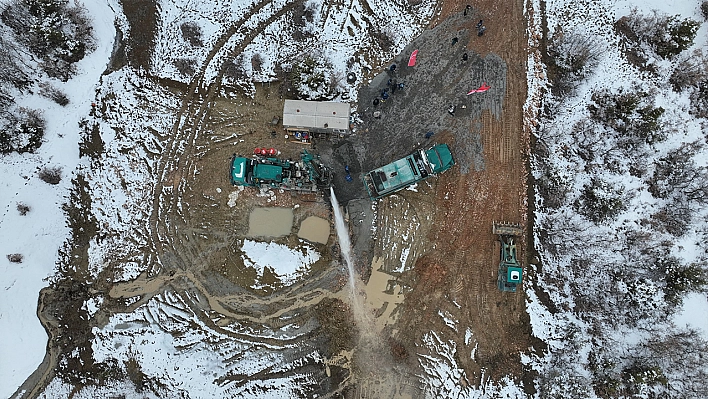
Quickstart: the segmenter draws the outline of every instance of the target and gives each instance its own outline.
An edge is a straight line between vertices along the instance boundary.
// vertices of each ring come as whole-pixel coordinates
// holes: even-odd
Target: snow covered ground
[[[700,2],[610,1],[547,1],[548,37],[579,37],[592,51],[595,61],[576,82],[577,87],[553,97],[546,74],[552,66],[543,65],[533,53],[530,58],[528,108],[545,103],[536,133],[538,144],[532,169],[539,183],[536,188],[536,244],[542,266],[534,269],[544,297],[537,296],[534,288],[527,286],[528,304],[534,335],[548,343],[548,352],[543,358],[529,359],[541,374],[536,383],[542,395],[560,394],[594,398],[602,394],[648,396],[660,392],[701,398],[706,389],[686,382],[705,372],[705,363],[674,355],[674,351],[688,353],[706,348],[706,291],[679,293],[677,298],[671,296],[672,272],[699,267],[705,273],[706,208],[693,200],[682,202],[679,185],[663,187],[669,194],[661,196],[654,185],[663,161],[687,142],[697,151],[686,164],[698,170],[707,164],[706,137],[707,121],[689,113],[693,88],[676,91],[668,81],[682,60],[708,50],[708,27],[699,9]],[[660,58],[646,43],[639,46],[649,56],[645,63],[630,62],[624,41],[613,25],[622,17],[653,16],[655,12],[701,22],[693,46],[674,58]],[[626,143],[633,131],[617,134],[619,116],[610,117],[608,122],[596,117],[604,99],[624,96],[637,100],[643,110],[664,109],[657,123],[662,137]],[[668,211],[683,207],[692,211],[677,218],[683,224],[679,232],[657,222]],[[538,17],[531,29],[540,32]],[[537,14],[541,3],[532,2]]]
[[[247,77],[238,82],[251,89],[254,81],[272,81],[276,76],[276,67],[286,69],[308,54],[322,60],[332,68],[332,77],[339,82],[339,88],[344,93],[341,99],[356,101],[356,87],[344,85],[345,74],[353,72],[361,78],[363,69],[376,68],[381,61],[390,59],[415,37],[432,17],[435,10],[435,1],[425,1],[413,4],[384,1],[352,1],[348,5],[312,0],[306,1],[304,12],[299,21],[284,16],[264,24],[278,10],[293,3],[287,0],[277,0],[260,7],[262,2],[225,2],[213,0],[196,4],[187,0],[165,0],[160,3],[161,11],[152,70],[155,75],[181,81],[188,81],[191,76],[181,73],[176,65],[176,60],[191,60],[200,66],[218,42],[227,39],[225,44],[214,56],[215,62],[210,64],[205,75],[205,83],[211,83],[228,56],[247,39],[251,41],[235,61]],[[183,23],[194,23],[201,29],[203,46],[194,45],[183,38],[180,29]],[[385,48],[377,43],[375,36],[385,36],[387,41]],[[239,27],[234,35],[228,35],[233,27]]]
[[[113,3],[98,1],[84,4],[94,21],[97,49],[77,64],[77,75],[65,83],[53,79],[51,83],[65,93],[69,99],[69,104],[63,107],[37,94],[19,95],[15,98],[18,104],[42,109],[47,124],[44,143],[35,154],[11,154],[0,157],[0,202],[4,207],[0,212],[0,274],[2,274],[0,296],[0,368],[0,397],[9,397],[40,363],[44,356],[48,337],[36,316],[38,293],[46,284],[44,280],[53,273],[59,250],[69,234],[65,215],[61,208],[68,194],[74,172],[79,165],[79,121],[88,115],[100,77],[107,65],[112,49],[115,35]],[[62,181],[56,185],[49,185],[37,177],[38,169],[46,166],[62,168]],[[22,263],[11,263],[5,255],[22,254]],[[31,208],[26,215],[22,216],[16,207],[21,203]]]

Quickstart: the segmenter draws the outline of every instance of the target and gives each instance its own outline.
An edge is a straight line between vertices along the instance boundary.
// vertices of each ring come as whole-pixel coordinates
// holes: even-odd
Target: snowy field
[[[705,397],[705,384],[693,384],[706,373],[706,363],[689,354],[706,350],[708,303],[704,286],[696,291],[684,278],[694,271],[705,273],[706,208],[699,197],[686,194],[695,180],[684,183],[677,170],[697,171],[696,180],[708,162],[706,145],[707,121],[690,113],[697,87],[675,88],[675,78],[687,59],[702,64],[701,57],[708,49],[708,28],[697,1],[665,2],[643,1],[546,1],[549,38],[555,37],[559,53],[577,52],[577,44],[591,49],[588,63],[568,89],[552,88],[547,77],[554,72],[532,54],[529,61],[529,108],[545,104],[536,132],[538,147],[532,170],[538,181],[536,204],[535,237],[542,267],[534,270],[545,299],[538,296],[532,287],[527,286],[528,306],[534,334],[549,344],[545,357],[527,360],[541,373],[536,383],[542,395],[564,394],[568,397],[596,397],[610,394],[622,397]],[[676,16],[676,22],[689,18],[700,23],[693,45],[676,56],[659,56],[650,43],[633,44],[614,28],[620,17]],[[620,114],[628,109],[640,109],[632,117]],[[605,103],[618,104],[609,115]],[[650,134],[639,139],[631,139],[638,132]],[[539,18],[531,29],[539,32]],[[640,61],[629,57],[635,53],[643,57]],[[538,14],[539,2],[533,2]]]
[[[79,156],[79,121],[88,115],[101,75],[105,69],[113,47],[114,35],[114,2],[97,1],[84,4],[94,20],[94,28],[98,41],[96,50],[77,64],[78,74],[66,83],[54,79],[50,82],[65,93],[69,99],[69,104],[63,107],[37,94],[16,94],[17,104],[42,109],[47,125],[44,143],[35,154],[5,154],[0,160],[0,201],[3,205],[0,216],[0,271],[2,275],[0,295],[0,379],[0,397],[9,397],[43,359],[48,337],[36,317],[38,293],[46,284],[45,279],[53,274],[59,250],[69,234],[65,216],[60,207],[66,200],[74,173],[81,163]],[[49,185],[37,177],[38,169],[49,166],[61,168],[63,178],[58,185]],[[6,254],[22,254],[22,263],[11,263]],[[30,209],[24,217],[17,211],[17,204],[27,205]]]

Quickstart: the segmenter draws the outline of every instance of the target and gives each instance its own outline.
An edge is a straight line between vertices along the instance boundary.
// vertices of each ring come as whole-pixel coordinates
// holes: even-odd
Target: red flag
[[[480,87],[476,89],[471,90],[466,94],[469,95],[475,93],[481,93],[485,92],[491,88],[492,87],[486,84],[488,83],[484,82]]]
[[[418,54],[418,50],[417,49],[413,51],[410,57],[408,64],[409,67],[411,67],[415,66],[416,62],[417,54]]]

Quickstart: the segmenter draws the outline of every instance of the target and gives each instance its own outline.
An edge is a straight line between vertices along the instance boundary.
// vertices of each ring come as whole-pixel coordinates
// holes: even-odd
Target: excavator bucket
[[[519,236],[523,235],[523,230],[520,224],[516,223],[500,222],[494,222],[493,225],[492,233],[496,235],[509,236]]]

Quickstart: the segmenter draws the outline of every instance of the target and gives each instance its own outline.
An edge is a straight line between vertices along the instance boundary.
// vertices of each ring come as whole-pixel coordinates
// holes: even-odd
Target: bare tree
[[[704,204],[708,201],[708,168],[696,165],[694,157],[703,146],[698,142],[691,143],[684,143],[678,148],[670,152],[656,162],[655,169],[652,177],[649,181],[649,192],[655,197],[664,199],[677,194],[684,195],[686,200],[698,202]]]
[[[670,77],[669,81],[676,92],[679,92],[688,87],[696,86],[700,83],[708,80],[708,59],[703,55],[702,51],[699,50],[688,56],[681,56],[677,62],[675,68]]]

